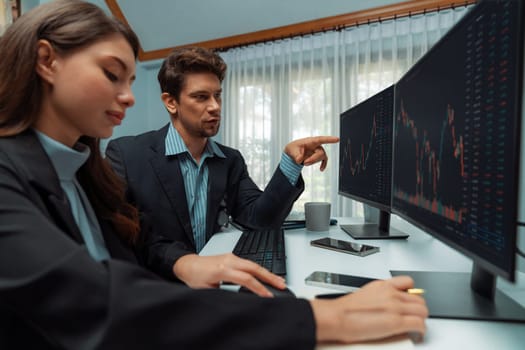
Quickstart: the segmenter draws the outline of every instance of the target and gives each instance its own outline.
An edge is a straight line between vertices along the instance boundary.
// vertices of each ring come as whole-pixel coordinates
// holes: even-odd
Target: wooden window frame
[[[222,50],[233,47],[249,45],[256,43],[309,34],[330,30],[337,29],[384,20],[395,19],[395,18],[436,11],[443,9],[469,5],[475,3],[477,0],[466,0],[462,1],[452,0],[409,0],[409,1],[333,16],[318,19],[259,31],[188,44],[178,46],[178,47],[195,46],[199,46],[218,50]],[[165,58],[175,47],[169,47],[156,50],[147,51],[139,50],[138,60],[145,61]],[[109,8],[113,15],[125,23],[129,24],[116,0],[105,0]]]

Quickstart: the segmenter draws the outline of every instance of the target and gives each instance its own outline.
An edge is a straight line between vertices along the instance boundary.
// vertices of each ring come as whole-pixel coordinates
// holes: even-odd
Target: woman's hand
[[[317,342],[336,342],[351,343],[367,341],[385,338],[399,334],[416,333],[423,336],[426,330],[425,319],[429,316],[425,301],[421,296],[408,294],[406,290],[413,287],[413,280],[407,276],[399,276],[387,280],[370,282],[362,288],[357,291],[337,299],[331,300],[316,299],[311,302],[317,326]]]

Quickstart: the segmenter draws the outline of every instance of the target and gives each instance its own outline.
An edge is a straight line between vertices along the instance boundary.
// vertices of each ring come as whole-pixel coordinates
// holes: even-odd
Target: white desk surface
[[[360,257],[310,246],[310,240],[328,236],[332,238],[354,241],[354,239],[339,228],[339,224],[363,223],[360,219],[340,218],[338,225],[331,226],[329,232],[307,232],[303,229],[285,230],[285,243],[287,259],[287,286],[298,295],[310,298],[316,294],[338,292],[325,288],[309,286],[304,283],[304,279],[312,272],[317,270],[352,275],[356,275],[382,279],[390,277],[390,270],[406,270],[470,272],[472,267],[472,261],[415,227],[393,216],[391,225],[410,234],[408,240],[360,240],[356,242],[380,246],[380,252],[364,257]],[[415,345],[415,349],[466,350],[470,349],[483,350],[504,350],[525,349],[525,324],[515,323],[441,319],[431,318],[427,320],[427,333],[423,342]],[[231,252],[240,235],[239,231],[232,229],[228,231],[215,234],[202,251],[200,255],[211,255]],[[517,284],[512,284],[498,278],[498,288],[525,307],[525,273],[517,271]]]

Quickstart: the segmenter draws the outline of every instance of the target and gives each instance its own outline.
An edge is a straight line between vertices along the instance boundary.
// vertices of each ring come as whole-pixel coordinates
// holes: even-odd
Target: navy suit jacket
[[[87,251],[50,160],[32,130],[13,137],[0,137],[0,349],[170,349],[313,349],[315,341],[315,325],[310,306],[305,300],[285,298],[263,298],[216,289],[193,290],[183,284],[168,282],[137,265],[132,250],[114,234],[110,225],[99,218],[107,246],[112,258],[102,262],[94,261]]]
[[[143,232],[145,247],[143,251],[145,261],[149,268],[167,278],[173,279],[172,267],[179,257],[196,251],[184,185],[178,156],[165,156],[165,140],[168,130],[169,124],[159,130],[149,132],[136,136],[126,136],[111,141],[106,150],[106,154],[116,172],[121,175],[127,184],[127,199],[139,208],[143,221],[143,227],[148,227],[147,232]],[[209,177],[206,228],[206,242],[214,233],[219,231],[218,217],[224,203],[228,214],[236,222],[248,228],[257,228],[280,227],[297,199],[304,189],[304,183],[301,176],[296,186],[292,186],[288,180],[278,167],[263,193],[250,178],[243,156],[237,150],[218,144],[226,158],[214,157],[206,159],[209,169]]]

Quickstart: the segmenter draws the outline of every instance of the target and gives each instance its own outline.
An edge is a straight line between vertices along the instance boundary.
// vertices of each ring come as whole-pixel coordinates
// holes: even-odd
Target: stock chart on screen
[[[396,84],[395,111],[393,205],[400,213],[414,219],[466,253],[485,258],[496,270],[512,271],[514,242],[509,232],[516,231],[517,135],[519,108],[518,82],[519,74],[516,21],[514,4],[510,1],[498,3],[493,10],[468,18]]]
[[[340,193],[363,201],[376,206],[390,206],[391,196],[393,112],[393,85],[348,110],[341,115],[339,186]]]

